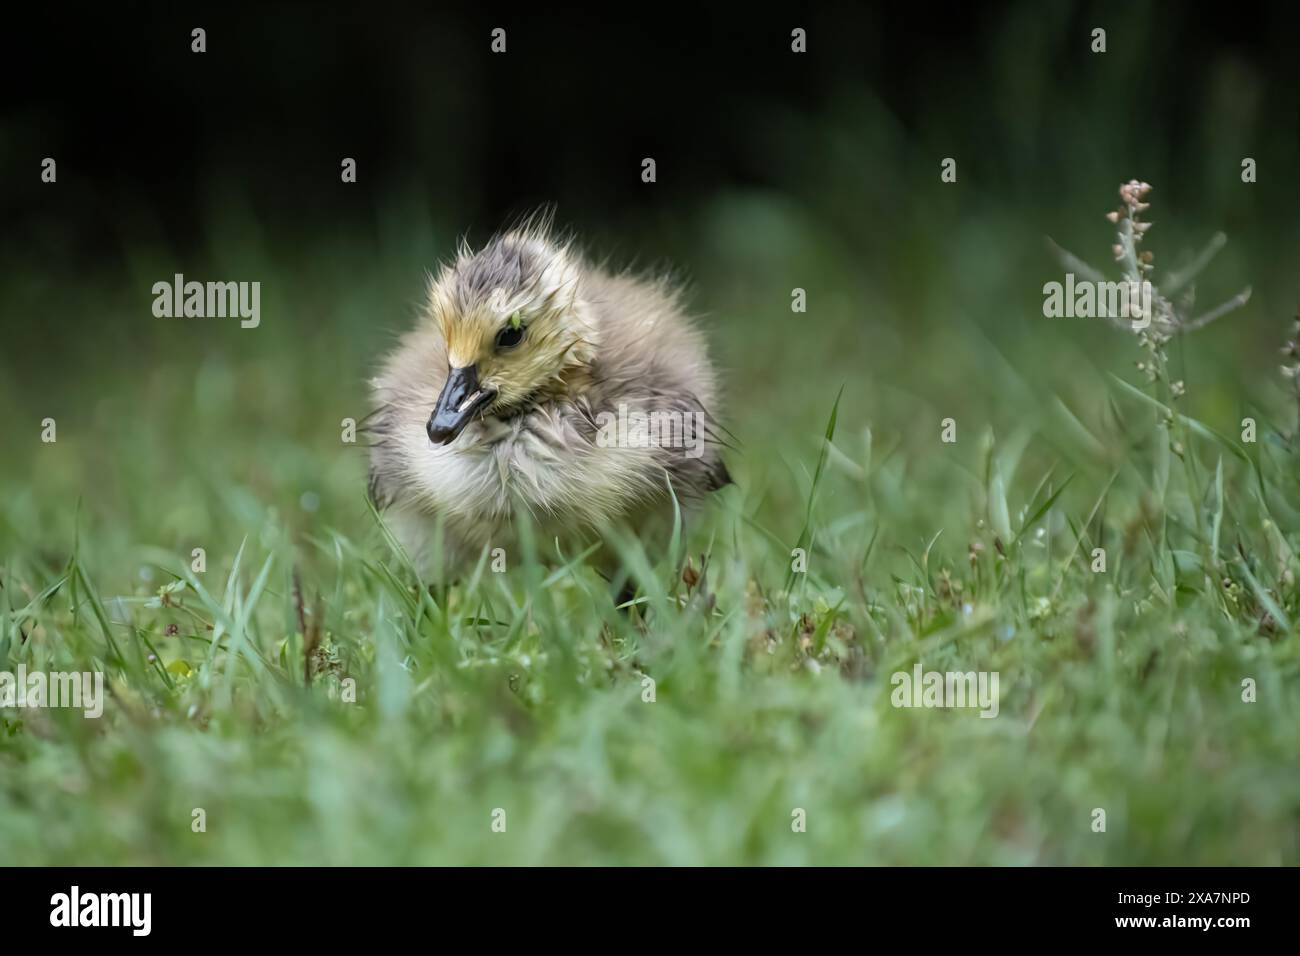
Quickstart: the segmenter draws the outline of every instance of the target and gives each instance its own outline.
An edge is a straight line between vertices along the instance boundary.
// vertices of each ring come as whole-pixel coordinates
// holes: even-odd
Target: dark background
[[[1020,3],[945,6],[611,7],[594,11],[475,5],[127,5],[109,10],[59,6],[8,14],[0,54],[4,93],[0,132],[0,400],[38,422],[47,414],[95,414],[105,463],[119,451],[107,436],[142,423],[159,432],[163,405],[201,440],[207,428],[265,428],[272,409],[278,435],[332,443],[320,422],[365,415],[367,378],[419,307],[425,275],[465,237],[477,244],[514,217],[548,204],[595,258],[641,269],[666,268],[686,284],[720,369],[732,429],[753,448],[817,432],[841,383],[845,415],[900,441],[918,441],[915,425],[957,406],[998,427],[1034,427],[1024,416],[1037,394],[1053,394],[1095,424],[1105,373],[1132,374],[1135,344],[1089,321],[1043,319],[1043,284],[1063,277],[1043,238],[1048,236],[1109,272],[1117,185],[1135,176],[1155,184],[1149,241],[1160,272],[1180,265],[1221,230],[1230,242],[1198,284],[1198,311],[1252,286],[1250,305],[1177,347],[1178,371],[1190,384],[1186,409],[1227,430],[1250,407],[1279,404],[1277,351],[1300,301],[1300,100],[1290,4]],[[220,322],[164,322],[151,315],[152,284],[175,275],[261,281],[263,325],[250,335]],[[213,374],[241,392],[231,424],[202,424],[202,386]],[[40,182],[42,157],[58,159],[58,185]],[[791,289],[807,289],[809,312],[791,314]],[[358,183],[340,182],[341,158],[357,159]],[[807,29],[808,53],[790,52],[792,27]],[[207,29],[207,53],[192,54],[190,30]],[[1107,52],[1090,52],[1092,27],[1107,29]],[[1244,156],[1258,161],[1258,183],[1241,183]],[[943,158],[958,160],[958,182],[940,182]],[[641,182],[641,159],[657,160],[657,183]],[[491,53],[490,33],[507,29],[507,53]]]
[[[1298,128],[1295,22],[1288,5],[1147,3],[827,6],[802,4],[728,9],[635,4],[567,14],[533,5],[364,4],[335,9],[317,4],[202,5],[191,9],[136,3],[105,10],[55,6],[36,16],[9,11],[0,49],[4,72],[0,249],[11,266],[107,268],[131,232],[131,216],[148,217],[173,248],[195,243],[208,212],[238,190],[271,235],[371,229],[379,205],[417,189],[435,215],[479,235],[512,214],[552,201],[570,221],[598,221],[610,229],[700,203],[728,186],[776,188],[798,195],[821,189],[816,170],[827,143],[808,140],[797,166],[767,147],[766,135],[784,114],[843,110],[847,96],[868,89],[909,137],[940,139],[962,162],[962,175],[1018,201],[1051,202],[1053,176],[1079,162],[1079,111],[1099,97],[1111,103],[1105,140],[1130,140],[1132,151],[1174,159],[1202,149],[1204,107],[1233,70],[1240,102],[1221,104],[1228,123],[1266,115],[1279,140],[1295,146]],[[1101,77],[1085,39],[1094,24],[1109,28],[1109,61],[1137,68]],[[1167,193],[1200,188],[1196,164],[1172,162],[1160,188]],[[61,188],[53,195],[32,173],[46,154],[58,157]],[[640,159],[650,154],[659,162],[658,188],[647,190],[638,177]],[[796,24],[809,30],[810,54],[789,56],[789,30]],[[358,159],[359,184],[345,189],[338,179],[342,156]],[[489,33],[496,25],[508,29],[508,55],[489,52]],[[882,156],[856,156],[862,177],[880,175]],[[205,27],[209,52],[191,54],[189,30]]]

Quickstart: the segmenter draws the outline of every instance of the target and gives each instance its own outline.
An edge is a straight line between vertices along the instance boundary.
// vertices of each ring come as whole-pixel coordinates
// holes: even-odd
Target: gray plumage
[[[682,308],[678,290],[670,281],[610,273],[585,261],[569,242],[554,239],[545,223],[532,222],[493,239],[477,254],[466,248],[430,282],[428,303],[416,328],[404,336],[373,382],[376,409],[372,417],[371,494],[418,565],[427,568],[435,526],[442,522],[446,554],[454,568],[476,560],[486,549],[513,548],[521,514],[530,515],[545,543],[554,535],[570,545],[600,538],[617,523],[644,537],[663,527],[673,514],[671,490],[685,509],[731,480],[719,454],[714,413],[717,389],[704,338]]]

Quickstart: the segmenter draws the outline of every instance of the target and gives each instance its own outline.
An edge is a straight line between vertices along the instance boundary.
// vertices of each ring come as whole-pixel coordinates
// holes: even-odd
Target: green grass
[[[212,274],[264,279],[263,328],[248,333],[220,320],[151,320],[141,289],[175,264],[143,251],[130,280],[101,277],[72,286],[10,284],[9,305],[45,317],[92,307],[101,318],[37,371],[18,358],[43,353],[39,331],[14,327],[0,399],[10,409],[0,481],[0,669],[104,669],[112,693],[101,721],[53,709],[0,714],[0,862],[26,864],[718,864],[1294,864],[1300,861],[1300,728],[1297,457],[1284,384],[1255,371],[1272,361],[1217,327],[1175,346],[1172,357],[1189,386],[1171,437],[1133,365],[1136,343],[1083,321],[1045,326],[1034,314],[1038,286],[989,261],[983,232],[955,233],[950,248],[913,253],[967,264],[953,281],[875,299],[823,233],[790,252],[796,284],[764,261],[716,264],[696,290],[727,378],[736,482],[682,531],[693,588],[666,557],[624,544],[644,599],[634,616],[612,610],[606,584],[576,556],[542,540],[495,572],[421,586],[364,502],[365,450],[340,443],[340,420],[365,415],[365,371],[406,318],[435,243],[235,260],[212,254]],[[927,670],[998,671],[1000,715],[891,707],[889,676],[920,661]],[[743,238],[760,214],[768,236],[785,230],[779,209],[720,203],[700,233]],[[1037,241],[993,220],[1012,262]],[[789,286],[810,288],[810,315],[789,315]],[[1289,316],[1252,311],[1247,320],[1283,336]],[[1258,417],[1259,442],[1238,442],[1243,415]],[[44,416],[57,419],[57,443],[38,441]],[[808,549],[808,572],[791,572],[792,548]],[[939,441],[943,418],[956,418],[957,442]],[[1094,547],[1107,549],[1106,573],[1089,570]],[[189,570],[194,547],[206,548],[206,572]],[[791,832],[793,809],[806,810],[807,832]],[[206,810],[206,833],[191,832],[193,809]],[[1242,702],[1242,679],[1256,681],[1258,701]],[[1106,833],[1093,832],[1093,808],[1106,809]],[[506,833],[492,831],[495,809],[506,810]]]

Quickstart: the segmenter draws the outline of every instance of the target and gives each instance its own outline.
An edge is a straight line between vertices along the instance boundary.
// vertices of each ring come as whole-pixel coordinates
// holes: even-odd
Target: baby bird
[[[617,524],[647,541],[671,522],[674,495],[683,509],[730,482],[714,432],[715,379],[703,336],[683,311],[678,290],[666,279],[649,280],[608,272],[584,260],[571,241],[554,237],[547,220],[534,218],[496,237],[475,254],[466,247],[430,281],[427,303],[416,329],[406,334],[372,383],[377,407],[372,417],[370,494],[421,573],[429,572],[437,524],[443,525],[443,556],[449,571],[465,571],[487,550],[502,548],[511,556],[522,514],[530,516],[543,546],[555,537],[574,546],[600,538]]]

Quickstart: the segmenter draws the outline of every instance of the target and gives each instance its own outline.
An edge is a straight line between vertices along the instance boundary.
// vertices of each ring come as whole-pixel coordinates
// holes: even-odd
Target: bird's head
[[[598,333],[591,309],[582,296],[583,265],[568,243],[554,241],[543,227],[525,227],[497,237],[476,254],[466,248],[430,282],[429,314],[443,334],[448,364],[447,379],[427,424],[428,437],[436,444],[450,444],[476,416],[509,416],[541,397],[565,391],[584,375],[595,355]]]

